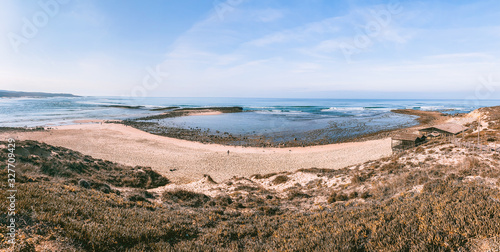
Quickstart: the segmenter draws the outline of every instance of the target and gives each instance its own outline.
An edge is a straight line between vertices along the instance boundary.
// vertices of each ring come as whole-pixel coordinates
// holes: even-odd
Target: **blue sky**
[[[500,57],[500,1],[343,1],[299,0],[157,1],[135,1],[51,0],[29,1],[3,0],[0,15],[0,89],[27,91],[66,92],[85,95],[192,97],[270,97],[347,98],[461,98],[472,95],[481,98],[500,98]]]

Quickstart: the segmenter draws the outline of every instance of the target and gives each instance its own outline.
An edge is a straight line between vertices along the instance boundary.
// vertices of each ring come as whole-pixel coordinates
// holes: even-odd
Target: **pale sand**
[[[12,136],[20,140],[35,140],[56,146],[60,146],[75,150],[90,156],[127,165],[149,166],[168,177],[172,182],[183,183],[192,182],[203,178],[203,174],[209,174],[217,183],[235,176],[250,176],[254,174],[265,174],[274,172],[293,171],[302,168],[326,168],[337,169],[391,155],[391,138],[363,142],[347,143],[307,147],[279,148],[263,148],[228,146],[213,144],[205,144],[155,135],[119,124],[106,123],[98,124],[88,124],[60,126],[48,131],[9,133],[0,134],[1,140]]]
[[[218,115],[223,114],[223,113],[219,111],[207,110],[202,110],[200,111],[196,111],[190,112],[185,116],[203,116],[214,115]]]

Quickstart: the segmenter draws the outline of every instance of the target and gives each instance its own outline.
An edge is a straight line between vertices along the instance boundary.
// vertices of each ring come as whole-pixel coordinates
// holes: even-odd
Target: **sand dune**
[[[253,174],[262,174],[285,171],[294,171],[298,169],[315,167],[336,169],[386,156],[391,154],[390,138],[363,142],[347,143],[307,147],[279,148],[258,148],[227,146],[212,144],[205,144],[154,135],[129,127],[119,124],[108,123],[98,124],[89,124],[61,126],[48,131],[8,133],[0,134],[2,139],[12,136],[21,140],[35,140],[44,142],[48,144],[69,148],[94,157],[128,165],[149,166],[166,176],[174,182],[185,183],[201,179],[206,173],[218,182],[236,176],[249,176]]]

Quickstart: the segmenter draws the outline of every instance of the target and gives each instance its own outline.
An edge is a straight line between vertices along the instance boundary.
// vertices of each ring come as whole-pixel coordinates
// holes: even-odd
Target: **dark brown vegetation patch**
[[[98,189],[104,184],[120,187],[130,187],[147,189],[154,188],[165,185],[169,183],[168,179],[148,167],[142,167],[138,166],[134,167],[126,166],[98,159],[61,147],[56,147],[34,141],[23,141],[21,142],[16,142],[16,160],[19,164],[17,170],[23,175],[31,178],[35,181],[44,179],[70,181],[75,185],[82,179],[86,180],[91,184],[93,189]],[[1,160],[7,160],[8,150],[4,148],[0,153]]]
[[[177,203],[183,205],[194,207],[199,207],[201,206],[210,200],[210,199],[211,198],[206,195],[185,190],[184,190],[178,189],[180,190],[169,191],[165,191],[162,196],[162,200],[167,203]]]
[[[329,203],[333,203],[339,201],[344,201],[348,200],[348,196],[345,194],[340,192],[334,191],[329,196],[327,202]]]
[[[275,177],[272,181],[273,184],[276,185],[286,183],[289,179],[289,177],[285,175],[279,175]]]
[[[270,173],[268,174],[263,175],[259,174],[256,174],[251,176],[252,178],[257,179],[264,179],[269,178],[276,175],[278,173]]]
[[[7,132],[27,132],[38,131],[42,131],[46,128],[39,126],[34,128],[15,127],[0,127],[0,133]]]
[[[293,190],[290,190],[287,195],[288,200],[292,200],[304,198],[311,198],[311,195],[305,193],[299,190],[295,190],[297,189]]]

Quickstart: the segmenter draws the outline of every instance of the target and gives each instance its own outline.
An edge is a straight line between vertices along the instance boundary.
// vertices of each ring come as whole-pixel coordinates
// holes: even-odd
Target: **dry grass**
[[[23,195],[18,198],[20,243],[16,251],[31,251],[46,243],[56,243],[67,251],[326,251],[467,251],[473,248],[493,246],[500,233],[500,195],[496,184],[499,178],[498,168],[490,164],[494,156],[470,155],[465,157],[463,164],[447,165],[436,163],[460,155],[436,144],[438,158],[423,166],[408,161],[426,153],[405,152],[387,159],[366,163],[360,166],[333,171],[317,169],[303,170],[312,177],[321,176],[321,180],[351,178],[351,183],[328,187],[295,185],[287,189],[284,195],[268,190],[249,190],[236,194],[229,193],[211,197],[202,193],[183,190],[166,191],[159,198],[145,190],[159,180],[156,176],[141,171],[134,183],[126,182],[121,174],[135,175],[138,169],[97,160],[63,149],[30,142],[19,142],[19,146],[39,145],[41,154],[24,157],[18,180],[18,189]],[[114,186],[113,191],[106,192],[90,185],[86,189],[77,182],[83,180]],[[302,209],[309,201],[320,202],[319,197],[324,197],[326,201],[314,210]],[[135,190],[123,190],[122,185],[137,185]],[[472,176],[482,176],[475,179],[467,179],[462,169]],[[0,218],[0,225],[6,225],[6,218]],[[293,179],[293,174],[287,174],[287,182]],[[50,149],[52,154],[48,156],[42,153]],[[41,168],[53,162],[55,167]],[[0,176],[6,177],[5,169],[0,171]],[[240,179],[234,179],[231,184],[238,184]],[[1,201],[2,207],[6,208],[6,201]],[[0,152],[4,159],[7,152]],[[7,247],[3,238],[2,248]]]

